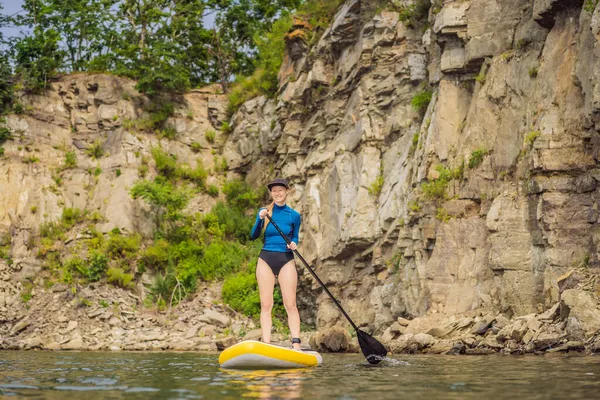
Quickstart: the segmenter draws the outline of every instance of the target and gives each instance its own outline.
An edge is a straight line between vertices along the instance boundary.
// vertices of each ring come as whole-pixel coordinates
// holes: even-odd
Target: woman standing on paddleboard
[[[301,218],[300,214],[286,204],[286,199],[289,192],[289,185],[286,179],[277,178],[267,185],[273,201],[267,208],[261,208],[258,213],[255,224],[251,232],[251,239],[254,240],[260,237],[260,232],[264,230],[264,244],[257,263],[256,273],[259,290],[261,309],[260,319],[263,343],[270,343],[272,322],[273,295],[275,279],[278,279],[282,294],[284,304],[288,317],[288,322],[292,338],[292,346],[296,349],[300,349],[300,320],[296,302],[296,293],[298,277],[295,264],[293,251],[297,248]],[[288,237],[291,243],[288,245],[284,239],[266,217],[267,213],[277,225]]]

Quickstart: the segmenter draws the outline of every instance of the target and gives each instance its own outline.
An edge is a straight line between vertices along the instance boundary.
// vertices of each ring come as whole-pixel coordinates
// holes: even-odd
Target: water
[[[395,356],[376,366],[371,366],[359,355],[324,354],[324,366],[316,368],[278,371],[229,371],[218,368],[218,354],[196,353],[167,353],[37,352],[0,352],[0,398],[20,397],[52,399],[79,398],[94,399],[238,399],[242,398],[275,399],[367,399],[371,400],[422,399],[591,399],[600,397],[600,358],[593,356]]]

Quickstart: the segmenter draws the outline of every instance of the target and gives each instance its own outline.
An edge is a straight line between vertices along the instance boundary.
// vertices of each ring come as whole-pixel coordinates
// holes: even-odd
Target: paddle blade
[[[358,341],[363,354],[367,360],[371,364],[378,364],[384,359],[387,354],[387,350],[381,343],[371,336],[365,332],[358,329],[357,334]]]

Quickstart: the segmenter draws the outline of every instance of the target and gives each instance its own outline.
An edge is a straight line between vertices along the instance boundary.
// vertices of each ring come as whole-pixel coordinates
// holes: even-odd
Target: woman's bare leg
[[[287,313],[289,326],[292,337],[299,337],[300,333],[300,320],[299,313],[297,308],[296,299],[297,282],[298,278],[295,263],[294,261],[290,261],[282,268],[278,276],[278,279],[282,294],[284,305]],[[300,344],[294,342],[293,347],[300,350]]]
[[[271,269],[264,260],[259,258],[257,263],[256,274],[258,284],[261,309],[260,316],[260,320],[262,336],[262,341],[265,343],[270,343],[271,336],[272,320],[273,296],[275,277]]]

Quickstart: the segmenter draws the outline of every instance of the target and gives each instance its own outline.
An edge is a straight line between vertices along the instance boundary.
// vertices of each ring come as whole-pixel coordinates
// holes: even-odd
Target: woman
[[[256,273],[259,290],[261,309],[260,319],[263,342],[270,344],[272,321],[273,294],[275,281],[277,277],[281,290],[284,304],[288,317],[288,322],[292,338],[292,345],[294,349],[300,349],[300,319],[296,304],[297,273],[292,250],[296,250],[298,242],[298,235],[301,222],[301,215],[286,204],[286,198],[289,192],[289,185],[285,179],[277,178],[267,185],[273,201],[267,208],[260,208],[251,235],[252,240],[257,239],[264,230],[264,244],[257,263]],[[267,212],[277,225],[288,237],[291,243],[288,245],[275,228],[266,217]]]

